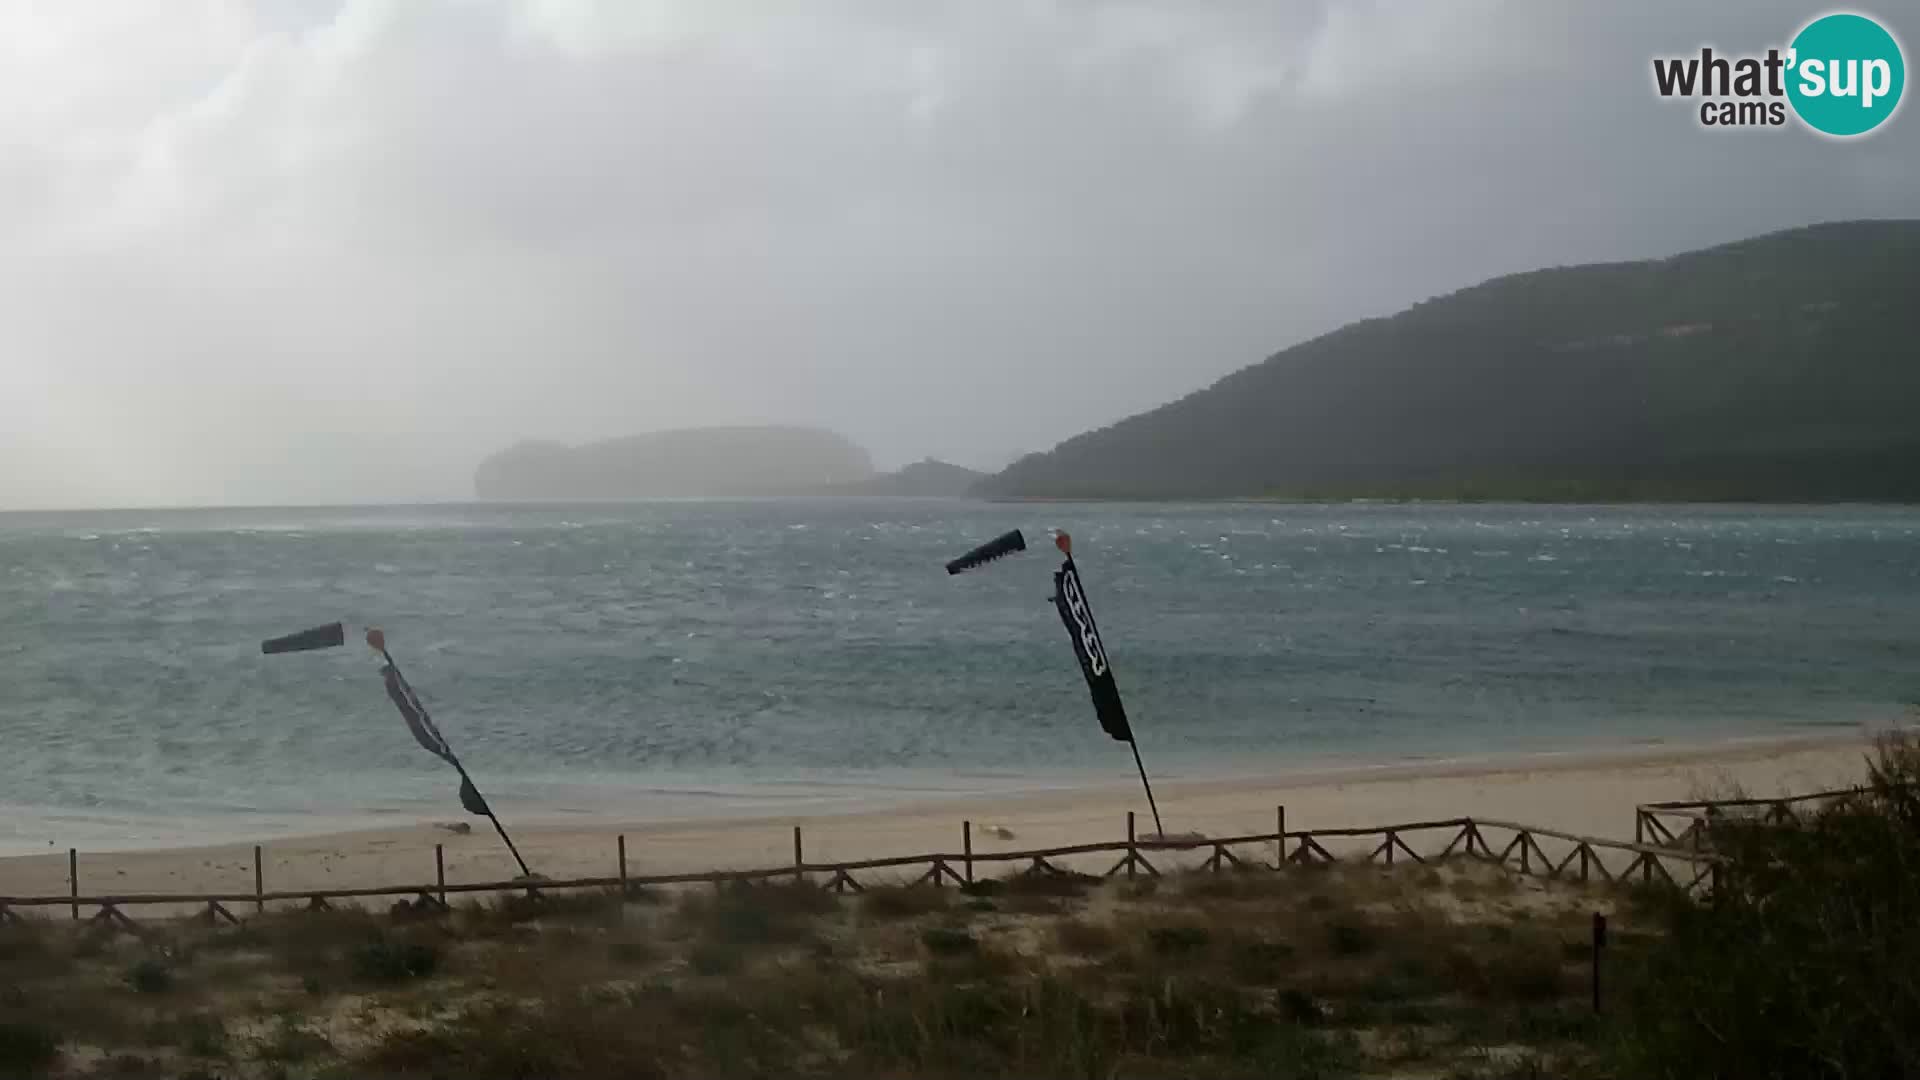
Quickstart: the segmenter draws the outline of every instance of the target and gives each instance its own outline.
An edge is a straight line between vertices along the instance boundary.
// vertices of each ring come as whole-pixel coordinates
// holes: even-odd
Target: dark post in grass
[[[963,852],[965,880],[968,885],[974,884],[974,876],[973,853],[971,831],[971,821],[966,819],[963,823]]]
[[[1602,1012],[1602,956],[1607,942],[1607,921],[1605,915],[1596,911],[1592,918],[1592,943],[1591,984],[1592,1010],[1596,1016]]]

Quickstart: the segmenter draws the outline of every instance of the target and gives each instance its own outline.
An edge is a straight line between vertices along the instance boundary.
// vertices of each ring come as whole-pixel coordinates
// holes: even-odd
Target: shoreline
[[[838,779],[799,777],[673,787],[582,784],[590,796],[514,806],[509,821],[529,833],[553,829],[618,828],[633,831],[664,827],[763,826],[773,823],[823,822],[897,813],[925,814],[1007,802],[1036,807],[1095,799],[1121,799],[1141,792],[1137,779],[1108,769],[1021,775],[928,771],[923,779],[908,771],[858,783]],[[1507,750],[1475,754],[1418,754],[1384,760],[1351,754],[1307,755],[1294,766],[1274,765],[1271,758],[1249,766],[1151,770],[1157,791],[1179,794],[1193,789],[1230,790],[1472,778],[1505,774],[1765,758],[1788,752],[1867,744],[1879,734],[1920,729],[1880,720],[1829,725],[1820,733],[1733,735],[1671,743],[1652,740]],[[197,850],[238,844],[304,842],[384,833],[462,818],[445,799],[415,800],[435,810],[393,806],[325,813],[241,811],[230,814],[147,812],[0,804],[0,813],[44,826],[20,829],[12,846],[0,836],[0,863],[73,847],[113,855]],[[162,839],[88,843],[74,832],[110,830],[143,822]],[[669,804],[635,811],[633,803]],[[48,836],[48,847],[39,846],[35,833]]]
[[[1233,834],[1270,831],[1283,804],[1289,829],[1370,826],[1443,817],[1499,818],[1597,836],[1630,838],[1635,804],[1741,790],[1759,795],[1800,793],[1858,783],[1875,736],[1912,728],[1864,728],[1829,734],[1729,739],[1706,744],[1540,752],[1425,763],[1393,763],[1168,781],[1155,789],[1169,833]],[[803,827],[809,860],[834,861],[959,850],[962,821],[972,821],[975,850],[984,852],[1117,839],[1131,810],[1143,835],[1152,829],[1138,785],[1114,785],[1013,795],[956,795],[877,809],[680,821],[639,821],[612,815],[587,820],[507,822],[530,865],[550,878],[612,873],[617,837],[625,836],[633,873],[671,873],[791,865],[795,827]],[[443,847],[449,882],[511,879],[518,871],[485,820],[465,819],[465,834],[444,828],[451,816],[401,825],[264,840],[266,887],[271,891],[432,881],[436,845]],[[82,894],[253,889],[251,840],[79,854]],[[49,853],[0,857],[0,896],[65,896],[69,887],[65,849]]]

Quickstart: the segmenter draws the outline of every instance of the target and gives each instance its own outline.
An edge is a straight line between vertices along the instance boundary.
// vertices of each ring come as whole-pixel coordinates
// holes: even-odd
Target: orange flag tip
[[[1070,535],[1063,531],[1055,533],[1054,541],[1055,545],[1062,553],[1070,556],[1072,553],[1072,543]]]
[[[383,631],[377,628],[371,628],[366,632],[365,639],[370,648],[381,652],[385,651],[386,643]]]

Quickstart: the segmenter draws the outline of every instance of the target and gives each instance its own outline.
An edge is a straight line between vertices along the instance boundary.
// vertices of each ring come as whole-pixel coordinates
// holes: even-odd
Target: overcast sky
[[[1309,336],[1501,273],[1557,264],[1660,255],[1810,221],[1920,215],[1920,120],[1910,108],[1873,138],[1840,144],[1797,130],[1714,134],[1650,91],[1652,54],[1781,45],[1817,9],[1793,3],[1692,0],[1265,0],[1261,3],[725,0],[79,0],[0,3],[0,507],[465,498],[478,459],[523,437],[583,440],[675,426],[779,421],[837,428],[889,466],[930,455],[984,467],[1166,401]]]

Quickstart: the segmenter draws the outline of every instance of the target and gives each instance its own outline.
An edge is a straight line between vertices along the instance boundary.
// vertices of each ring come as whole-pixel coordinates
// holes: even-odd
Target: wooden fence
[[[1856,797],[1868,790],[1859,786],[1784,797],[1655,802],[1637,806],[1635,816],[1636,843],[1697,851],[1703,851],[1707,844],[1707,829],[1714,821],[1737,817],[1769,824],[1795,825],[1801,823],[1801,812],[1811,805],[1824,805],[1840,799]]]
[[[1261,871],[1344,862],[1388,865],[1468,858],[1525,875],[1560,880],[1661,883],[1695,893],[1712,888],[1721,860],[1711,852],[1642,842],[1630,843],[1496,820],[1460,818],[1371,827],[1288,831],[1283,807],[1276,807],[1276,831],[1235,836],[1148,839],[1137,836],[1133,813],[1127,813],[1126,839],[1018,851],[984,852],[973,850],[971,822],[963,822],[961,851],[835,862],[806,861],[801,827],[793,827],[793,863],[756,869],[637,875],[629,873],[625,835],[616,837],[613,875],[551,880],[539,878],[449,884],[441,844],[434,847],[434,881],[364,887],[269,891],[265,886],[261,847],[254,846],[254,889],[249,892],[83,894],[80,888],[77,851],[70,850],[68,896],[0,896],[0,923],[18,918],[17,909],[67,907],[75,922],[90,908],[90,922],[136,931],[137,925],[124,909],[139,907],[199,908],[206,921],[239,923],[231,904],[263,913],[269,904],[293,903],[324,911],[336,900],[411,896],[422,909],[446,911],[450,895],[523,893],[530,898],[567,890],[618,890],[623,896],[642,888],[677,885],[776,882],[809,883],[839,893],[864,891],[875,872],[888,871],[916,884],[971,886],[986,869],[1011,868],[1013,875],[1075,874],[1065,861],[1116,854],[1120,857],[1098,877],[1161,875],[1154,858],[1172,866],[1178,856],[1206,855],[1193,869],[1204,872]],[[866,884],[853,876],[857,871],[870,876]]]

